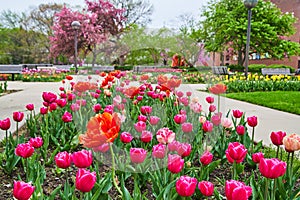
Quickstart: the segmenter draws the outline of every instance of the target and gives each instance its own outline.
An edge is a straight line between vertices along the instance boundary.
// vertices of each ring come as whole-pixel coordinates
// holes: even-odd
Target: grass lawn
[[[232,93],[226,94],[226,97],[251,103],[271,108],[283,111],[300,115],[300,92],[296,91],[275,91],[271,92],[259,92],[237,93]]]

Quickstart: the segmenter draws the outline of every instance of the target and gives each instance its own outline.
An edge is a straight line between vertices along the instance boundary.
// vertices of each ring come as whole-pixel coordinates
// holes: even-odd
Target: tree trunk
[[[213,61],[212,66],[215,66],[215,53],[217,52],[213,52]]]
[[[245,58],[245,55],[243,58],[243,51],[239,50],[238,53],[238,65],[243,66]]]
[[[92,53],[93,53],[92,66],[93,68],[95,66],[97,55],[97,51],[96,44],[94,44],[94,47]]]

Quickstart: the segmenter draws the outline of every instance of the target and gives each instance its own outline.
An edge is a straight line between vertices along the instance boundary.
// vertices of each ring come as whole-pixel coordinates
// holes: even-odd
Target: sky
[[[154,7],[154,11],[152,17],[152,23],[148,26],[154,28],[159,28],[165,26],[174,27],[176,22],[178,22],[178,16],[182,14],[191,14],[196,18],[200,16],[201,9],[209,0],[149,0]],[[84,0],[25,0],[0,0],[0,12],[4,10],[8,10],[9,9],[16,12],[25,12],[30,10],[30,8],[35,7],[43,3],[66,3],[73,6],[78,5],[85,6]]]

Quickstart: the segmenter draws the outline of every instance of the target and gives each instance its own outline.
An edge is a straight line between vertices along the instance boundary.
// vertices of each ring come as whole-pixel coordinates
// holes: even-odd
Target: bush
[[[248,70],[249,72],[256,73],[260,73],[262,68],[265,68],[268,67],[264,64],[251,64],[250,66],[249,64]]]
[[[234,64],[230,65],[227,67],[231,70],[230,71],[234,72],[235,71],[240,72],[244,72],[244,66],[240,65],[232,65]]]
[[[134,69],[133,68],[133,66],[131,65],[127,65],[125,66],[115,66],[115,69],[118,70],[125,71]]]

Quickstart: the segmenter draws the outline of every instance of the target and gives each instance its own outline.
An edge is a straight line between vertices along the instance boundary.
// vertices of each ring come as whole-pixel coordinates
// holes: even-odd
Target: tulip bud
[[[236,131],[238,135],[244,135],[245,133],[245,127],[243,125],[239,125],[236,127]]]
[[[259,163],[262,158],[264,158],[264,154],[261,152],[256,153],[252,154],[252,161],[255,163]]]
[[[243,114],[244,113],[239,110],[233,110],[232,112],[234,117],[237,118],[241,118]]]
[[[143,130],[140,138],[142,142],[146,143],[151,142],[151,141],[153,137],[152,133],[149,131],[144,130],[144,132]]]
[[[3,120],[0,120],[0,129],[4,130],[8,130],[9,129],[11,125],[10,118],[7,118]]]
[[[66,111],[65,112],[62,117],[63,122],[67,123],[72,121],[72,114]]]
[[[255,116],[251,116],[253,117],[248,117],[247,120],[247,122],[250,127],[254,127],[257,126],[258,122],[257,121],[257,117]]]
[[[181,126],[183,132],[185,133],[189,133],[193,131],[193,125],[190,123],[185,122],[185,124],[184,122]]]
[[[35,138],[30,138],[29,143],[29,144],[35,148],[40,148],[43,144],[43,139],[41,137],[37,137]]]
[[[22,112],[13,112],[13,117],[14,121],[19,122],[21,122],[22,121],[24,117],[24,113]]]
[[[34,110],[34,104],[27,104],[26,107],[26,109],[30,111]]]
[[[162,144],[156,144],[158,145],[154,145],[152,149],[152,155],[154,158],[163,159],[165,157],[166,153],[166,145]]]
[[[15,154],[18,156],[25,158],[31,157],[34,152],[34,147],[33,147],[28,143],[21,143],[23,144],[18,144],[16,148],[15,149]]]

